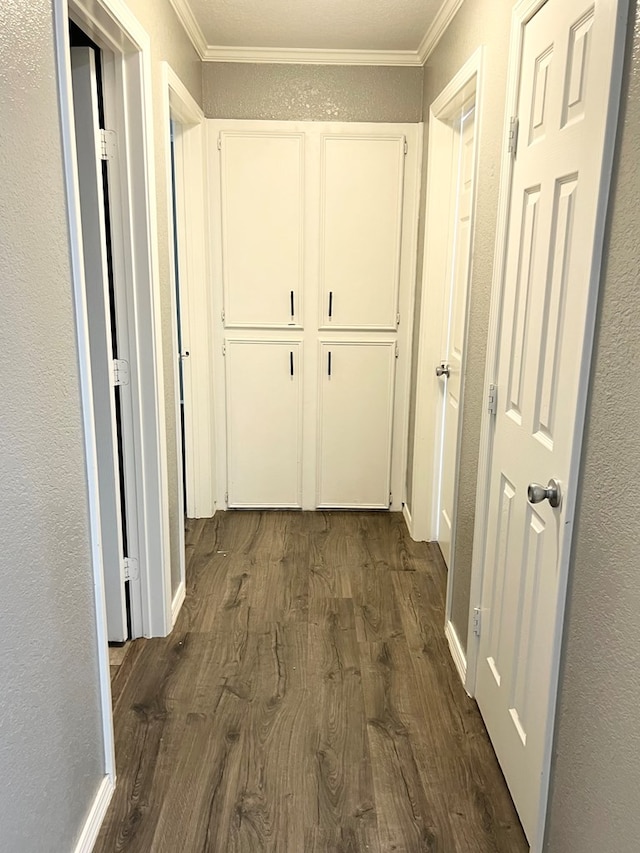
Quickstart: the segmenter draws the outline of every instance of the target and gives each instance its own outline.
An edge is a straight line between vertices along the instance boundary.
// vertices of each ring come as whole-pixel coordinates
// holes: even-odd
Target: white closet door
[[[396,344],[392,341],[379,342],[324,342],[320,344],[318,483],[318,507],[389,508],[389,501]]]
[[[300,326],[302,315],[304,189],[304,135],[295,133],[220,132],[224,295],[225,325],[229,327],[277,327]]]
[[[228,507],[300,507],[301,501],[301,413],[302,344],[298,342],[227,340],[225,346],[227,409]]]
[[[320,253],[321,273],[320,327],[327,328],[396,329],[397,321],[401,242],[405,137],[341,136],[322,136]]]

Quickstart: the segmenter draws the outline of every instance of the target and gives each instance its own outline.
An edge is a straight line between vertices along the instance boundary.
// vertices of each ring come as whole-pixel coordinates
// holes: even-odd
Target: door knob
[[[447,376],[447,379],[450,375],[450,369],[449,365],[444,362],[437,366],[435,371],[437,377]]]
[[[555,479],[550,479],[546,487],[536,483],[529,484],[527,492],[529,502],[533,504],[537,504],[547,499],[552,508],[556,508],[560,506],[562,501],[562,495],[560,483]]]

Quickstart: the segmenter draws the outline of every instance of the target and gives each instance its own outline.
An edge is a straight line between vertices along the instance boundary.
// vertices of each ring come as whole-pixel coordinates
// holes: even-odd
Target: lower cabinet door
[[[227,475],[229,507],[301,507],[302,344],[298,342],[227,340],[225,353],[227,409]]]
[[[320,349],[318,464],[318,507],[333,508],[389,508],[395,367],[395,341],[381,342],[321,342]]]

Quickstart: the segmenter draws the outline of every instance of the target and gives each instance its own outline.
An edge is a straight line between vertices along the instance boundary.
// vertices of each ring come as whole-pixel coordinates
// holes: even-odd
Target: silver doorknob
[[[449,365],[444,362],[437,366],[435,372],[437,377],[447,376],[447,379],[450,375],[450,369]]]
[[[548,499],[550,506],[556,508],[560,506],[562,501],[562,495],[560,483],[555,479],[550,479],[546,487],[536,483],[529,484],[527,492],[529,503],[536,504]]]

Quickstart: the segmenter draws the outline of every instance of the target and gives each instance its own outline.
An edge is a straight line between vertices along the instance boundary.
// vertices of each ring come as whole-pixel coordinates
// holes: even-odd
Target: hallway
[[[252,851],[295,853],[318,851],[429,851],[443,853],[525,853],[528,848],[476,705],[464,692],[449,653],[443,629],[445,569],[428,544],[411,541],[400,513],[224,512],[209,520],[187,522],[187,599],[170,638],[135,641],[112,682],[118,785],[95,849],[102,852],[153,853]]]

